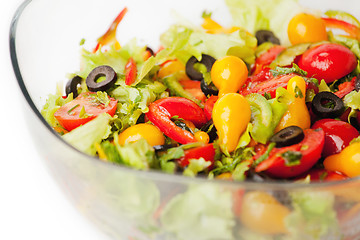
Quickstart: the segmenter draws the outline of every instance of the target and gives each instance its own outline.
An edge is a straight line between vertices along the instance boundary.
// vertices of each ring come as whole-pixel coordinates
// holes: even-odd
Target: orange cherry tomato
[[[288,26],[288,36],[290,41],[293,45],[303,43],[326,41],[328,40],[326,29],[326,25],[322,19],[310,14],[304,13],[300,13],[291,19]]]

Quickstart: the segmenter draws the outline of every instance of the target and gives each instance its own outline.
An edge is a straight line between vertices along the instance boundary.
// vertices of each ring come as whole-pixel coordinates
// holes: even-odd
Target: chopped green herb
[[[275,77],[280,75],[284,75],[293,73],[298,74],[301,76],[306,76],[307,74],[307,72],[299,68],[300,67],[296,64],[294,62],[292,68],[284,67],[276,67],[275,70],[270,70],[270,71],[273,75]]]
[[[297,85],[294,90],[295,90],[295,97],[298,98],[304,98],[304,96],[301,90]]]
[[[212,14],[212,12],[204,11],[203,10],[202,17],[203,18],[211,18]]]
[[[268,147],[268,148],[264,154],[254,161],[253,165],[256,166],[268,158],[270,153],[272,150],[276,145],[276,143],[272,142],[271,142]]]
[[[291,166],[295,166],[300,164],[300,161],[302,157],[302,153],[297,151],[288,151],[282,154],[281,153],[281,157],[285,160],[285,165],[290,167]]]
[[[79,104],[76,105],[70,109],[69,109],[67,113],[70,115],[72,115],[71,112],[75,109],[81,105]]]

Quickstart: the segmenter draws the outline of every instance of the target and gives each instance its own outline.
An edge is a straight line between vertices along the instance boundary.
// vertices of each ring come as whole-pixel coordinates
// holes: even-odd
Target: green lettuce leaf
[[[211,164],[211,162],[210,161],[206,161],[204,158],[201,158],[197,159],[191,159],[189,160],[189,164],[185,170],[184,169],[183,175],[186,176],[191,177],[195,177],[198,173],[203,171],[208,168]]]
[[[58,127],[60,126],[58,122],[54,116],[54,114],[60,107],[73,100],[72,94],[71,94],[66,98],[64,99],[61,94],[50,94],[47,99],[46,102],[41,111],[41,113],[44,118],[51,127]]]
[[[225,0],[233,19],[233,24],[247,30],[253,34],[259,30],[270,30],[275,33],[283,45],[289,45],[289,41],[287,33],[287,26],[292,17],[299,13],[304,11],[304,8],[299,4],[297,0],[275,0],[271,1],[265,0],[254,0],[250,1],[246,0]]]
[[[234,217],[232,211],[232,197],[231,192],[226,191],[215,185],[207,184],[198,185],[190,186],[187,191],[172,198],[164,208],[160,218],[161,223],[164,229],[176,235],[178,240],[185,240],[194,239],[199,240],[222,239],[226,239],[230,240],[234,239],[232,229],[235,224]]]
[[[95,145],[96,143],[100,144],[102,140],[107,138],[111,132],[109,123],[111,119],[111,115],[104,113],[98,116],[94,119],[83,125],[78,127],[67,134],[63,135],[63,139],[70,144],[79,150],[90,155],[95,155],[96,153]]]
[[[360,110],[360,92],[354,91],[352,91],[344,97],[344,105],[351,108],[351,111],[349,115],[348,120],[350,123],[350,118],[352,117],[356,117],[357,111],[355,110]]]
[[[195,56],[199,60],[201,60],[201,54],[207,54],[217,59],[229,54],[233,54],[237,55],[250,63],[253,63],[255,56],[255,51],[253,50],[256,46],[256,39],[252,36],[245,34],[243,30],[236,31],[230,34],[210,34],[201,29],[195,28],[191,29],[181,25],[172,25],[161,37],[161,44],[166,48],[160,53],[162,57],[175,57],[185,63],[191,56]]]
[[[289,214],[285,220],[285,223],[290,234],[296,239],[312,239],[316,240],[332,238],[340,238],[340,233],[335,211],[334,208],[335,197],[332,193],[324,191],[308,191],[304,192],[295,192],[290,194],[293,201],[294,210]]]

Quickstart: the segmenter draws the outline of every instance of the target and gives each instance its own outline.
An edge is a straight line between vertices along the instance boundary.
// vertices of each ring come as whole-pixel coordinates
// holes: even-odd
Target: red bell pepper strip
[[[255,66],[253,71],[253,75],[255,75],[262,71],[263,68],[269,65],[276,59],[278,55],[286,49],[285,47],[277,45],[274,46],[269,49],[269,50],[262,54],[257,58],[256,57]]]
[[[130,57],[126,65],[125,66],[125,84],[129,86],[133,84],[135,82],[137,75],[137,67],[136,63],[132,57]]]
[[[218,99],[218,96],[211,96],[211,97],[207,99],[204,105],[204,112],[207,119],[209,122],[212,118],[212,112],[214,105]]]
[[[344,21],[332,18],[322,18],[325,23],[326,27],[338,29],[342,30],[349,34],[350,36],[351,37],[355,39],[360,40],[360,28],[354,25]]]
[[[160,99],[150,104],[148,113],[146,113],[146,117],[155,125],[167,136],[176,141],[182,144],[192,143],[197,141],[192,133],[188,131],[182,129],[175,124],[171,119],[172,117],[177,116],[185,120],[192,122],[195,126],[199,128],[204,125],[207,121],[205,115],[203,111],[197,104],[190,100],[185,98],[179,97],[169,97],[167,98]]]
[[[184,151],[184,156],[177,160],[178,163],[180,167],[184,167],[183,168],[189,165],[189,160],[194,159],[204,158],[205,161],[207,161],[211,162],[211,165],[207,168],[210,169],[211,169],[213,165],[216,152],[213,144],[207,144],[203,146],[190,149]]]
[[[349,93],[355,89],[355,85],[356,77],[354,77],[350,82],[346,82],[342,83],[338,86],[338,91],[333,94],[337,95],[340,98],[342,98]]]
[[[97,40],[98,43],[94,49],[93,52],[94,53],[100,49],[103,46],[113,43],[118,44],[117,40],[116,39],[116,31],[119,24],[127,12],[129,10],[125,7],[119,14],[116,18],[112,23],[106,33]]]

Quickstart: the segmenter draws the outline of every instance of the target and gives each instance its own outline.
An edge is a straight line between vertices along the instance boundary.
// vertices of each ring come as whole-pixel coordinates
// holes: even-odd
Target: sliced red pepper
[[[280,87],[286,88],[288,81],[293,77],[298,75],[295,74],[289,74],[285,75],[280,75],[262,82],[251,84],[246,88],[243,88],[238,92],[243,95],[247,95],[253,93],[263,94],[267,93],[271,95],[273,99],[276,95],[276,89]]]
[[[130,57],[126,65],[125,66],[125,84],[129,86],[133,84],[135,82],[137,75],[137,67],[136,63],[132,57]]]
[[[311,169],[320,158],[324,144],[325,138],[325,132],[321,129],[308,129],[304,130],[305,138],[299,143],[291,146],[280,148],[276,148],[272,149],[270,153],[268,158],[256,166],[255,171],[258,172],[266,171],[269,175],[280,178],[286,178],[295,177],[300,175]],[[300,160],[300,164],[291,166],[287,166],[284,159],[281,155],[288,151],[295,152],[300,152],[302,156]]]
[[[212,119],[212,112],[214,105],[218,99],[218,96],[211,96],[211,97],[207,99],[204,105],[204,112],[206,117],[208,121]]]
[[[324,20],[326,27],[338,29],[340,29],[344,31],[349,34],[352,38],[360,40],[360,28],[354,25],[344,21],[332,18],[321,18]]]
[[[345,82],[343,83],[338,86],[338,91],[333,94],[337,95],[339,98],[343,98],[346,95],[348,94],[355,89],[355,85],[356,77],[355,77],[349,82]]]
[[[189,149],[184,151],[185,153],[185,155],[179,159],[177,161],[180,167],[184,167],[188,166],[190,162],[188,161],[191,159],[195,159],[204,158],[205,161],[207,161],[211,162],[211,165],[207,168],[210,169],[211,169],[213,165],[216,152],[213,144],[207,144],[205,145],[200,147]]]
[[[146,115],[148,119],[162,131],[165,135],[178,142],[182,144],[192,143],[197,141],[192,133],[188,131],[182,129],[175,124],[171,119],[172,117],[177,116],[185,120],[192,122],[195,126],[199,128],[204,125],[207,121],[205,115],[203,111],[197,104],[190,100],[185,98],[179,97],[170,97],[166,98],[160,99],[154,102],[149,105],[149,111]]]
[[[96,47],[94,48],[93,53],[94,53],[99,50],[102,46],[105,46],[111,43],[119,44],[118,43],[116,39],[116,31],[119,24],[127,12],[129,10],[125,7],[119,14],[112,23],[106,33],[97,40],[98,43]]]

